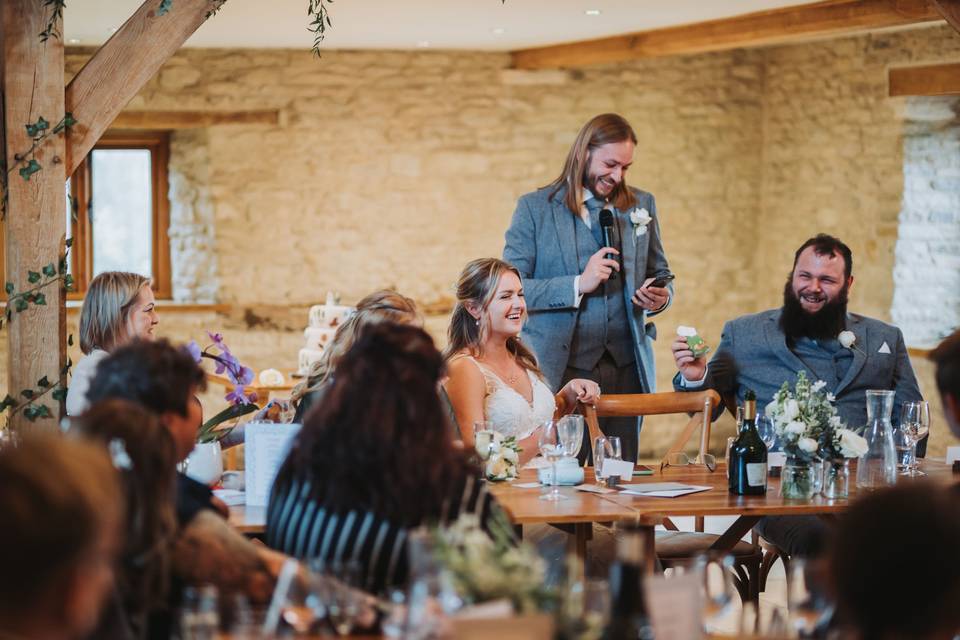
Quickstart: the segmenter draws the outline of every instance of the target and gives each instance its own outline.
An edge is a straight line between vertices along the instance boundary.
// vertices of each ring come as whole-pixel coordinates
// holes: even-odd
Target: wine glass
[[[833,613],[833,605],[824,597],[822,585],[816,585],[814,567],[807,564],[803,558],[792,558],[787,571],[787,601],[789,616],[789,626],[802,637],[809,637],[820,628],[828,623]]]
[[[913,401],[911,402],[904,402],[901,408],[900,430],[904,439],[910,448],[911,453],[905,474],[911,476],[925,475],[917,469],[918,464],[915,451],[917,443],[929,433],[930,419],[929,403],[925,401]]]
[[[712,633],[721,628],[725,618],[731,611],[734,598],[735,589],[732,578],[734,571],[734,558],[728,554],[704,554],[699,557],[703,574],[703,620],[705,631]]]
[[[565,442],[566,455],[570,457],[575,457],[579,454],[582,444],[584,429],[584,416],[577,414],[570,414],[559,419],[559,423],[561,430],[561,436]]]
[[[756,427],[761,439],[764,443],[769,451],[777,443],[777,437],[774,419],[770,416],[759,414],[756,418]]]
[[[551,491],[541,496],[543,500],[557,501],[567,498],[559,493],[557,473],[557,462],[567,454],[566,446],[570,440],[564,438],[558,421],[551,421],[544,422],[541,427],[538,441],[540,453],[550,462],[552,467],[551,482]]]

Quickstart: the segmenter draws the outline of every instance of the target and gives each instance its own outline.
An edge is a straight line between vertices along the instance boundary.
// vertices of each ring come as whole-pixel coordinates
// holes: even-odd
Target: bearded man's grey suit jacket
[[[738,404],[742,404],[745,389],[753,389],[757,396],[758,410],[763,410],[784,382],[794,386],[799,371],[804,371],[808,379],[815,380],[819,377],[790,349],[780,324],[781,308],[737,318],[726,323],[723,329],[721,341],[709,364],[704,384],[696,388],[713,388],[723,395],[734,392]],[[825,390],[835,395],[838,413],[849,428],[857,429],[866,424],[866,391],[870,389],[895,390],[893,424],[898,424],[901,403],[922,399],[900,328],[880,321],[848,312],[846,326],[856,337],[852,350],[853,360],[843,378],[834,384],[828,384]],[[678,373],[673,384],[678,391],[695,389],[683,386]]]
[[[505,237],[504,259],[518,268],[522,276],[529,318],[520,337],[533,349],[549,385],[557,392],[567,365],[572,339],[579,315],[573,281],[582,271],[582,264],[589,256],[578,255],[576,224],[584,225],[564,204],[564,188],[551,196],[551,188],[547,187],[520,197]],[[637,200],[634,208],[646,210],[652,218],[643,234],[637,235],[629,217],[630,211],[613,210],[616,234],[621,240],[623,291],[626,317],[611,317],[606,322],[628,323],[638,374],[643,390],[651,393],[655,388],[655,370],[652,344],[656,336],[655,325],[646,320],[656,314],[632,304],[631,295],[647,278],[670,273],[662,244],[653,194],[632,188]]]

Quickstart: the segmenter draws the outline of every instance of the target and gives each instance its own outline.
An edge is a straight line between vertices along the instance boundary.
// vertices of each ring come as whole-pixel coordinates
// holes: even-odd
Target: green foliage
[[[43,6],[48,7],[52,7],[51,15],[44,30],[39,35],[41,42],[45,42],[50,38],[60,39],[62,34],[58,28],[58,24],[62,23],[63,11],[65,4],[65,0],[44,0]]]
[[[26,131],[32,138],[37,136],[49,128],[49,122],[45,120],[41,115],[36,122],[37,123],[25,125]]]
[[[169,12],[173,4],[173,0],[161,0],[157,10],[157,16],[162,16]]]
[[[256,404],[248,403],[231,405],[208,420],[203,424],[198,432],[197,438],[197,442],[202,443],[206,443],[216,441],[224,437],[232,431],[232,427],[228,429],[215,429],[221,424],[226,421],[238,418],[260,409]]]
[[[28,181],[33,174],[39,172],[42,168],[38,161],[34,158],[31,158],[27,164],[19,170],[19,174],[23,179]]]

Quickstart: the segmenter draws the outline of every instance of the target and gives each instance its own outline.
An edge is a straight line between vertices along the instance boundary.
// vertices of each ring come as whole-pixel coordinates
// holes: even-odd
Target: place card
[[[955,461],[960,460],[960,446],[948,446],[946,453],[946,465],[952,465]]]
[[[289,450],[294,438],[301,428],[300,424],[292,424],[265,422],[249,422],[244,425],[245,443],[245,452],[246,506],[266,506],[275,477]]]
[[[600,477],[618,476],[622,479],[628,479],[632,477],[633,473],[634,463],[629,461],[610,459],[604,459],[602,464]]]

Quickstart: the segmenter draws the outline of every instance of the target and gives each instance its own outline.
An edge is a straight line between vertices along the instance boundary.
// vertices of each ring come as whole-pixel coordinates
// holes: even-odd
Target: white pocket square
[[[891,352],[890,348],[887,343],[887,342],[884,341],[880,348],[879,347],[878,353],[886,354],[890,354]]]

